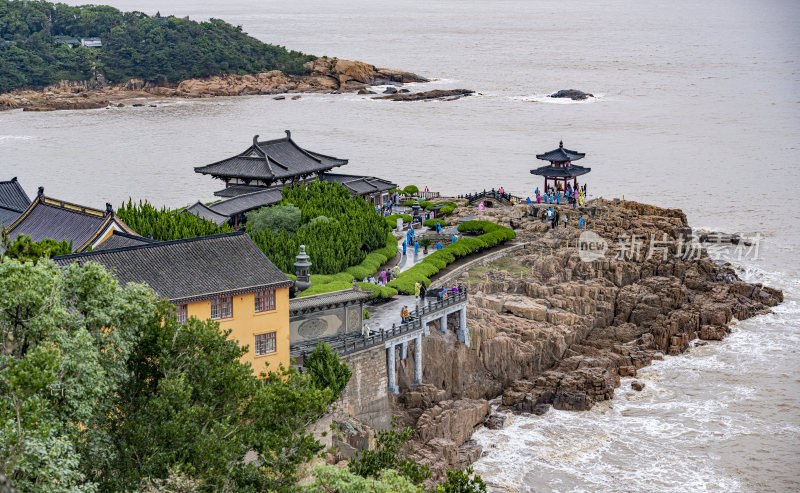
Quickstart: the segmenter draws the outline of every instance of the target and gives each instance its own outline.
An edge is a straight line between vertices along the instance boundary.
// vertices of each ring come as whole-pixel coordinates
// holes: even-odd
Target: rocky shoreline
[[[88,81],[66,81],[41,89],[21,89],[0,95],[0,110],[23,109],[27,111],[47,111],[77,109],[93,109],[122,104],[123,101],[139,98],[205,98],[221,96],[265,95],[289,93],[334,93],[358,91],[374,85],[393,84],[398,85],[415,82],[428,82],[428,79],[409,72],[377,67],[362,62],[330,58],[319,58],[307,63],[310,73],[302,76],[289,75],[277,70],[251,75],[239,75],[233,74],[203,78],[187,79],[175,84],[157,84],[135,79],[119,84],[109,84],[101,78]]]
[[[568,226],[551,229],[549,224],[531,216],[522,220],[517,239],[525,245],[510,256],[471,270],[459,280],[470,287],[468,321],[473,347],[467,348],[450,335],[432,330],[423,347],[423,385],[412,389],[414,363],[412,357],[400,363],[401,394],[394,401],[394,413],[401,423],[414,428],[414,458],[430,466],[439,480],[446,468],[464,467],[479,458],[482,450],[468,438],[480,426],[504,427],[507,413],[546,413],[550,408],[574,411],[588,410],[599,401],[612,399],[622,376],[633,376],[652,361],[689,350],[691,340],[722,340],[736,321],[762,314],[784,299],[781,291],[740,280],[731,266],[715,263],[699,248],[690,259],[680,255],[681,240],[692,234],[683,211],[630,202],[618,203],[596,200],[580,213],[590,229],[611,244],[624,234],[667,239],[666,256],[650,251],[646,240],[640,258],[620,258],[609,249],[602,258],[583,262],[576,247],[581,230],[576,228],[579,211],[561,207],[569,216]],[[509,221],[511,209],[486,209],[482,212],[461,206],[459,212],[502,223]],[[499,412],[493,412],[488,401],[500,398]]]

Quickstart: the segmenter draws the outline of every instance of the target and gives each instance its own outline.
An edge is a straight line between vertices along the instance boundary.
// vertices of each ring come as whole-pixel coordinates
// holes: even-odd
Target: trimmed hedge
[[[382,287],[374,284],[359,282],[359,286],[365,291],[370,291],[372,294],[369,299],[379,298],[384,299],[388,299],[393,297],[398,294],[397,290],[386,286]]]
[[[417,186],[413,185],[409,185],[403,188],[403,192],[408,195],[411,195],[416,194],[419,192],[419,188]]]
[[[413,219],[412,215],[404,214],[393,214],[385,217],[387,224],[391,229],[396,229],[397,225],[396,222],[397,218],[402,218],[404,223],[410,223]]]
[[[324,284],[313,284],[307,289],[299,294],[298,297],[302,297],[321,294],[336,291],[352,289],[352,285],[351,282],[335,281]]]
[[[493,247],[515,237],[515,232],[509,228],[487,221],[469,221],[459,225],[459,232],[484,232],[480,236],[472,238],[462,238],[438,251],[432,253],[426,257],[418,264],[403,272],[395,280],[388,282],[387,286],[396,289],[399,293],[414,294],[416,282],[421,282],[428,286],[430,285],[430,277],[437,273],[458,258],[462,257],[481,250]]]
[[[423,222],[423,225],[427,227],[434,228],[436,227],[436,224],[440,224],[442,227],[446,227],[447,225],[446,221],[439,219],[428,219]]]

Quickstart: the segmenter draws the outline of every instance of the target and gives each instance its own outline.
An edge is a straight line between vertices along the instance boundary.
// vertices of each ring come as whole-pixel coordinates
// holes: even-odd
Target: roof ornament
[[[38,189],[37,196],[41,197],[42,196],[44,195],[44,188],[43,186],[39,186]]]
[[[286,135],[289,140],[291,140],[291,131],[287,129],[288,130],[285,130]]]
[[[111,204],[110,203],[106,203],[106,214],[109,214],[107,215],[113,214],[113,208]]]
[[[563,148],[563,140],[560,140],[559,144],[559,148]]]
[[[12,182],[16,182],[18,180],[16,176],[11,179]]]

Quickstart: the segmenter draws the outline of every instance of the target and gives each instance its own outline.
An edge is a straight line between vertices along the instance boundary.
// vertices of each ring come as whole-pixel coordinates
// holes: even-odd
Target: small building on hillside
[[[18,217],[30,206],[31,200],[19,183],[17,177],[13,177],[10,181],[0,181],[0,230],[13,224]]]
[[[376,205],[383,205],[389,201],[389,190],[396,188],[396,184],[376,177],[330,173],[332,169],[346,165],[349,161],[301,148],[292,138],[290,130],[285,130],[287,137],[259,142],[258,135],[253,137],[252,144],[240,154],[208,165],[195,168],[195,172],[209,175],[224,182],[225,188],[216,192],[216,196],[229,199],[243,195],[250,195],[247,200],[247,204],[256,204],[254,208],[270,205],[280,200],[272,201],[284,186],[312,182],[316,180],[340,183],[348,189],[353,196],[359,196]],[[235,222],[235,215],[245,212],[237,201],[235,210],[229,205],[223,206],[224,201],[208,207],[220,213],[230,210],[231,223]],[[275,192],[258,195],[251,194],[272,189]]]
[[[55,257],[54,261],[63,266],[73,263],[98,262],[113,272],[120,284],[144,282],[176,306],[178,321],[186,321],[190,316],[218,321],[222,330],[232,330],[230,337],[250,350],[241,360],[251,363],[256,374],[268,369],[276,370],[281,363],[288,368],[290,361],[289,289],[293,282],[269,260],[244,231],[231,233],[162,242],[116,233],[108,241],[124,246],[84,253]]]
[[[89,37],[85,38],[81,38],[80,42],[82,46],[89,48],[98,48],[102,47],[102,43],[101,38],[97,37]]]
[[[48,238],[58,241],[66,240],[72,242],[73,251],[80,252],[95,248],[109,237],[115,230],[133,235],[137,233],[131,229],[115,214],[111,205],[107,203],[104,211],[44,196],[44,187],[39,187],[37,197],[28,207],[7,229],[9,238],[14,239],[20,234],[28,235],[33,242]]]
[[[205,219],[213,222],[218,225],[221,225],[229,220],[229,216],[221,214],[216,212],[208,206],[199,201],[196,202],[196,203],[178,212],[180,214],[192,214],[202,219]]]
[[[71,47],[82,44],[80,40],[76,38],[67,36],[55,36],[53,40],[57,43],[62,43],[66,44]]]

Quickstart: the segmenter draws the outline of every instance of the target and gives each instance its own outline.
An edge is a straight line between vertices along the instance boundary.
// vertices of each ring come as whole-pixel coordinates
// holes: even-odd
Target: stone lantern
[[[415,200],[414,204],[412,206],[412,211],[413,211],[412,215],[415,220],[420,214],[421,207],[419,203],[419,200]]]
[[[309,256],[306,254],[305,245],[301,245],[299,254],[296,257],[296,261],[294,265],[296,269],[296,277],[295,288],[298,293],[310,287],[310,268],[312,264],[309,260]]]

